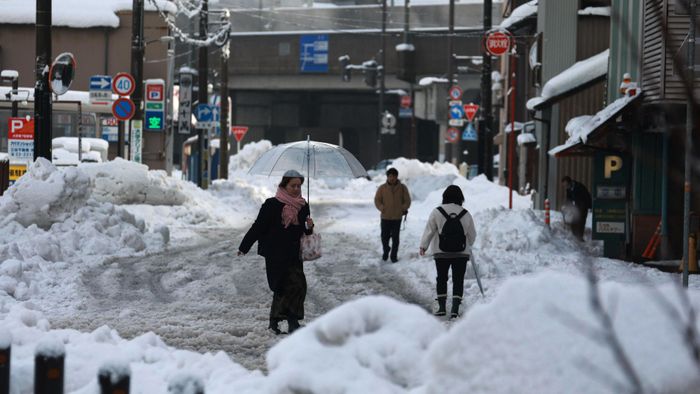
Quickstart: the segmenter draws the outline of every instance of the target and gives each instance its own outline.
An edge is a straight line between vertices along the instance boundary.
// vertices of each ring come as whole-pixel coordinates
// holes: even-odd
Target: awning
[[[564,98],[580,91],[604,79],[607,73],[608,69],[609,49],[608,49],[596,55],[584,60],[578,62],[549,80],[542,89],[541,96],[530,99],[526,105],[529,110],[540,110],[552,105]]]
[[[518,28],[529,20],[536,23],[537,12],[538,8],[538,0],[532,0],[515,8],[511,13],[509,17],[503,20],[499,26],[501,29],[514,30]]]
[[[619,115],[642,95],[641,90],[637,89],[638,93],[633,96],[626,95],[616,100],[593,116],[588,115],[572,118],[567,124],[566,131],[570,136],[565,144],[560,145],[550,150],[549,155],[557,157],[573,155],[580,155],[590,153],[597,148],[589,143],[591,139],[595,138],[596,134],[612,121],[614,121]]]

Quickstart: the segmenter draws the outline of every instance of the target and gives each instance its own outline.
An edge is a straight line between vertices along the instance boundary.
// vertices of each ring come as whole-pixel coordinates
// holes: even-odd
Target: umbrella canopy
[[[281,176],[288,170],[294,169],[305,175],[314,178],[353,177],[367,177],[367,172],[357,159],[349,152],[343,148],[336,145],[320,142],[307,140],[290,143],[277,146],[262,155],[253,165],[248,174],[255,174],[273,176]]]

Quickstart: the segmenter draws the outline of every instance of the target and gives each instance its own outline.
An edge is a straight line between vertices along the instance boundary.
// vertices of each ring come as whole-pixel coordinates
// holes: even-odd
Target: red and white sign
[[[402,95],[400,101],[400,106],[403,108],[410,108],[412,104],[412,99],[410,95]]]
[[[164,85],[159,83],[146,83],[146,100],[151,101],[164,101]]]
[[[112,108],[112,112],[113,116],[119,120],[124,121],[128,120],[132,118],[135,112],[135,105],[133,101],[128,98],[121,97],[117,100],[113,102]]]
[[[240,142],[244,137],[249,129],[248,126],[231,126],[231,131],[238,142]]]
[[[115,75],[112,82],[112,88],[115,93],[121,96],[127,96],[132,94],[135,88],[135,80],[129,73],[121,72]]]
[[[13,140],[34,140],[34,119],[27,120],[26,118],[14,117],[8,118],[8,139]]]
[[[446,130],[446,138],[448,142],[453,143],[457,142],[459,138],[460,132],[460,130],[456,128],[452,127]]]
[[[471,103],[467,104],[466,103],[463,107],[465,114],[469,122],[472,122],[474,118],[480,107],[479,105]]]
[[[458,100],[462,99],[463,91],[459,86],[456,85],[451,87],[448,93],[452,101],[453,100]]]
[[[496,56],[501,56],[505,54],[510,50],[511,42],[511,36],[507,32],[501,31],[493,31],[486,34],[485,39],[485,48],[491,55]]]

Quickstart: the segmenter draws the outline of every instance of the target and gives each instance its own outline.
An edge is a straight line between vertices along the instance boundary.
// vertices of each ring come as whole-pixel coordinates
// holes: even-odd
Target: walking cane
[[[485,297],[482,285],[479,277],[478,272],[476,265],[475,259],[474,258],[474,254],[472,253],[471,259],[474,272],[482,297]]]

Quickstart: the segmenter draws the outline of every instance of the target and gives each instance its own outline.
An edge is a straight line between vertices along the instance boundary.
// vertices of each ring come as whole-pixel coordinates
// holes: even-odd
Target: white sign
[[[131,132],[133,142],[132,147],[132,161],[142,163],[142,138],[143,134],[142,125],[142,121],[138,120],[133,120],[135,121],[131,121]]]
[[[625,234],[625,222],[597,222],[596,226],[596,230],[598,233],[619,234]]]
[[[449,119],[448,124],[449,126],[454,127],[460,127],[464,126],[464,119]]]

